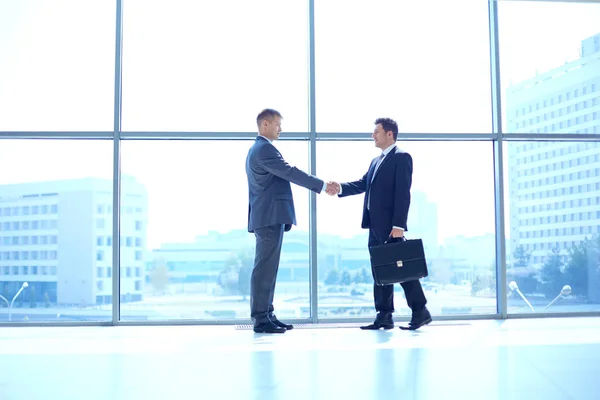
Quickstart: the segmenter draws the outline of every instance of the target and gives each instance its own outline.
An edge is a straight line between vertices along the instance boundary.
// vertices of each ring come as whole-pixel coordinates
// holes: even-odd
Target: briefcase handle
[[[395,238],[391,236],[389,236],[387,240],[384,243],[384,244],[388,244],[395,243],[399,241],[405,241],[407,240],[405,236],[404,236],[400,238]]]

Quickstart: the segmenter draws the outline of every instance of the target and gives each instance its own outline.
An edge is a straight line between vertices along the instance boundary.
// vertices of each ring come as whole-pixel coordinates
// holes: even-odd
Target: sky
[[[283,113],[283,133],[308,131],[308,1],[170,1],[129,0],[124,3],[123,80],[123,131],[179,131],[254,132],[256,114],[264,107],[276,108]],[[318,132],[363,132],[368,139],[376,117],[387,116],[397,119],[401,132],[430,133],[491,133],[491,120],[487,7],[486,1],[422,2],[389,0],[376,2],[329,0],[315,2],[316,118]],[[0,0],[0,131],[113,131],[113,117],[115,8],[112,1],[43,0]],[[188,241],[211,230],[245,229],[247,214],[247,191],[244,162],[251,141],[123,141],[121,170],[147,186],[149,200],[148,240],[151,248],[165,242]],[[421,191],[438,206],[440,240],[460,235],[475,236],[494,232],[494,204],[492,143],[486,142],[400,142],[399,146],[413,155],[415,166],[413,191]],[[501,81],[504,93],[509,85],[577,58],[581,40],[600,32],[600,4],[588,4],[499,1]],[[108,141],[2,141],[0,147],[0,184],[76,178],[87,176],[112,177],[112,143]],[[352,180],[360,178],[378,152],[371,142],[317,142],[317,176],[326,180]],[[340,199],[318,195],[318,231],[345,236],[359,234],[362,197]],[[308,142],[281,141],[276,144],[288,162],[306,170],[308,166]],[[299,229],[308,229],[308,190],[294,187]]]

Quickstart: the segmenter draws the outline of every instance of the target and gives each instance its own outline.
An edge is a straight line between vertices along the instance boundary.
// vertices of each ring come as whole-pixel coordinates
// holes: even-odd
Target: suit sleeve
[[[343,183],[341,185],[342,193],[337,196],[343,197],[360,194],[364,193],[366,190],[366,184],[368,172],[359,180],[353,182]]]
[[[402,228],[407,231],[407,220],[411,199],[410,191],[412,183],[413,163],[412,158],[409,153],[404,153],[397,162],[395,168],[395,182],[394,205],[394,210],[392,220],[392,225]]]
[[[268,145],[261,148],[260,157],[261,166],[268,172],[290,182],[306,188],[315,192],[320,193],[324,186],[324,181],[306,173],[299,169],[288,164],[283,158],[279,151],[273,145]]]

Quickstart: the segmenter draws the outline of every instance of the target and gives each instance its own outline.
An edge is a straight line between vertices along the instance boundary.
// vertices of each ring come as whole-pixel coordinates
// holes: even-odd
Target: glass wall
[[[554,134],[600,134],[600,25],[600,4],[583,3],[535,2],[520,2],[499,2],[500,64],[503,104],[503,124],[505,133]]]
[[[128,0],[124,3],[123,50],[123,129],[129,131],[159,131],[252,132],[256,130],[255,117],[262,108],[270,107],[281,110],[285,118],[283,129],[289,131],[306,131],[308,126],[308,3],[304,0],[263,0],[259,1],[225,0],[206,2],[191,0],[172,0],[167,4],[162,0]]]
[[[0,140],[0,251],[0,322],[47,322],[106,321],[112,319],[112,232],[111,228],[113,187],[113,148],[111,140]]]
[[[80,1],[76,0],[47,1],[41,0],[24,0],[20,1],[4,1],[0,3],[0,113],[0,131],[112,131],[113,126],[115,54],[115,6],[113,2],[101,0]]]
[[[407,238],[422,238],[425,248],[430,275],[422,281],[431,311],[438,315],[467,314],[494,314],[496,310],[496,279],[493,162],[492,142],[399,142],[398,146],[413,156],[414,164],[411,207],[409,212]],[[364,195],[345,198],[323,196],[318,199],[319,317],[370,317],[373,313],[373,282],[370,269],[370,260],[367,246],[368,230],[361,229],[363,203]],[[317,162],[320,174],[335,181],[346,182],[358,180],[366,173],[371,161],[380,151],[370,142],[329,141],[317,143]],[[400,286],[396,285],[395,307],[397,314],[410,315]]]
[[[255,241],[247,226],[248,208],[245,158],[252,141],[128,140],[122,142],[121,251],[121,316],[123,320],[222,319],[249,319],[250,275],[252,271]],[[294,184],[293,191],[298,225],[285,235],[275,299],[279,317],[306,318],[310,317],[309,265],[308,191]],[[304,170],[308,170],[308,141],[276,141],[275,145],[289,162]]]
[[[244,166],[246,154],[256,135],[255,115],[266,106],[283,113],[283,138],[275,143],[288,162],[325,180],[352,181],[362,177],[378,152],[370,138],[376,117],[393,117],[400,125],[399,146],[414,157],[414,174],[407,236],[424,240],[430,275],[422,281],[432,312],[438,317],[588,312],[600,312],[600,33],[600,4],[564,2],[379,2],[294,0],[222,1],[207,6],[193,0],[61,1],[26,0],[0,3],[0,235],[0,323],[112,323],[197,321],[201,323],[249,321],[249,280],[253,264],[254,236],[247,232],[247,186]],[[374,317],[367,231],[360,228],[363,195],[339,199],[292,186],[298,223],[285,237],[274,303],[279,318],[311,322]],[[410,315],[399,285],[395,297],[398,317]],[[120,197],[115,201],[115,177],[120,178]]]
[[[600,310],[600,194],[600,45],[600,4],[545,2],[499,2],[500,64],[503,105],[502,112],[504,131],[512,138],[520,136],[528,141],[508,141],[504,143],[505,190],[506,262],[508,313],[587,312]],[[567,141],[579,134],[579,141]],[[551,136],[540,140],[543,135]]]
[[[508,311],[512,313],[552,311],[600,311],[600,142],[543,141],[539,142],[505,142],[505,164],[507,168],[508,189],[505,193],[506,212],[505,216],[507,252]]]
[[[317,132],[370,132],[373,119],[381,115],[395,115],[401,132],[436,133],[491,133],[490,78],[488,7],[485,1],[461,1],[457,2],[381,0],[367,4],[359,0],[315,1],[315,43]]]

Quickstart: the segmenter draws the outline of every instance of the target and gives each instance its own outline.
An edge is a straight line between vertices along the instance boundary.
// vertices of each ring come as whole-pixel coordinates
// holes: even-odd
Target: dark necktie
[[[377,171],[385,156],[386,155],[382,152],[377,161],[371,178],[371,184],[373,180]],[[367,202],[367,209],[370,210],[370,192],[371,188],[369,187],[368,197]]]

